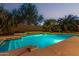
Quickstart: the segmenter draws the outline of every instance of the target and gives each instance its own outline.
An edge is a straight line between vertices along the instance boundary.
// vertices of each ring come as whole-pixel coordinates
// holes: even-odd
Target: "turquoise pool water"
[[[9,40],[5,41],[5,44],[4,45],[0,45],[0,52],[2,52],[18,49],[16,48],[21,48],[27,46],[38,46],[40,48],[44,48],[52,45],[64,40],[69,38],[75,35],[69,34],[32,34],[34,35],[29,35],[21,37],[20,39],[14,40]]]

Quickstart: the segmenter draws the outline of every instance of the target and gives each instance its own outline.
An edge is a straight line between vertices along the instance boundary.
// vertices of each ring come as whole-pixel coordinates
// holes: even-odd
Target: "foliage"
[[[12,28],[17,26],[18,24],[23,23],[21,24],[32,25],[37,25],[37,24],[42,22],[43,18],[43,16],[42,15],[38,15],[38,12],[36,6],[33,4],[29,4],[31,3],[27,4],[29,3],[26,4],[22,4],[20,7],[20,8],[12,10],[12,12],[9,12],[9,11],[5,9],[3,5],[0,5],[0,30],[3,34],[7,35],[5,34],[11,34],[11,30]]]
[[[45,20],[43,27],[46,31],[52,31],[54,26],[56,25],[56,20],[54,19],[47,19],[49,20]]]
[[[44,19],[43,15],[39,15],[36,5],[29,3],[25,3],[27,4],[23,4],[17,9],[12,10],[12,12],[10,12],[4,8],[4,5],[0,5],[0,34],[5,34],[3,35],[12,34],[15,32],[12,32],[12,29],[18,27],[18,24],[29,25],[33,26],[37,26],[43,23],[44,21],[44,24],[42,26],[44,30],[44,31],[51,32],[72,32],[73,31],[74,32],[79,31],[79,17],[75,16],[70,14],[71,15],[65,15],[67,16],[57,19]]]
[[[79,18],[77,16],[71,15],[70,15],[57,19],[57,21],[52,19],[50,21],[50,19],[45,21],[43,27],[44,25],[44,27],[46,30],[47,31],[62,32],[69,32],[74,31],[72,32],[77,31],[79,31]]]
[[[77,27],[78,23],[77,25],[76,21],[79,21],[78,17],[73,15],[69,15],[62,18],[59,18],[58,21],[59,25],[60,25],[62,30],[66,32],[71,31],[77,31]]]
[[[42,21],[43,17],[42,15],[38,15],[38,12],[36,6],[33,4],[29,4],[31,3],[27,4],[23,4],[19,9],[20,13],[21,16],[20,17],[22,16],[22,19],[25,21],[26,21],[27,25],[37,25],[37,23]],[[20,19],[21,19],[21,18],[20,18]]]

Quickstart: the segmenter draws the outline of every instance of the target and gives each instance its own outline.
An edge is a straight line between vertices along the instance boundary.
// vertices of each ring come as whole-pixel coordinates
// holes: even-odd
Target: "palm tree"
[[[58,21],[59,24],[63,30],[63,31],[68,32],[69,30],[72,31],[77,28],[75,26],[73,20],[77,19],[77,16],[71,15],[69,15],[62,18],[59,18]]]

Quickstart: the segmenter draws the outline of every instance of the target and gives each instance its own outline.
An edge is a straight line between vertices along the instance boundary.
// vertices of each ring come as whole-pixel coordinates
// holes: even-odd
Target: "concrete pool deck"
[[[38,49],[31,51],[33,52],[28,52],[27,49],[27,47],[17,49],[12,51],[1,53],[0,54],[1,55],[8,55],[12,56],[10,55],[14,56],[12,55],[17,56],[79,56],[79,37],[74,36],[66,40],[60,42],[56,44],[43,49]]]

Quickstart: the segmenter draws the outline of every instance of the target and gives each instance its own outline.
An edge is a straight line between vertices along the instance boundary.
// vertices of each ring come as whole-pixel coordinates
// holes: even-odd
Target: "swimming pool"
[[[18,49],[16,48],[21,48],[27,46],[38,46],[40,48],[44,48],[57,43],[64,40],[69,38],[75,35],[69,34],[31,34],[33,35],[28,35],[24,36],[19,39],[15,40],[6,40],[4,45],[0,45],[0,52],[2,52]]]

